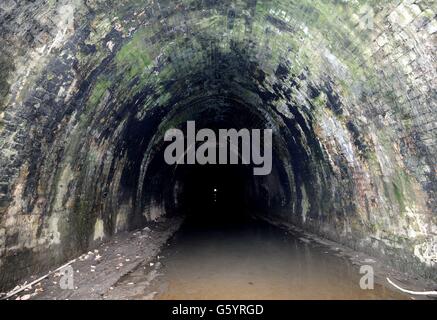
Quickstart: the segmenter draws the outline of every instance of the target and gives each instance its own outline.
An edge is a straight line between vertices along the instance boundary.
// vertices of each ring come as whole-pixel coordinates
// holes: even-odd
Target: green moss
[[[313,99],[313,103],[316,104],[314,105],[320,108],[324,108],[326,106],[327,98],[326,96],[322,91],[317,97]]]
[[[386,91],[384,98],[386,99],[389,104],[396,106],[397,104],[397,100],[398,100],[396,95],[394,91],[390,90],[392,91]]]
[[[271,4],[267,1],[257,1],[256,4],[256,14],[267,14],[271,7]]]
[[[225,26],[226,22],[226,17],[221,15],[213,15],[201,19],[197,22],[197,26],[201,29],[207,29],[221,27]]]
[[[88,101],[88,105],[91,106],[97,106],[104,94],[108,89],[111,85],[111,83],[109,80],[100,78],[96,83],[89,97]]]
[[[365,152],[364,157],[369,165],[369,168],[373,171],[371,172],[376,172],[380,173],[381,171],[380,163],[379,162],[375,151],[373,147],[370,147],[365,150]]]
[[[404,214],[409,203],[414,199],[411,195],[414,192],[411,183],[410,179],[407,174],[402,171],[398,171],[395,175],[389,182],[383,181],[384,193],[385,197],[393,203],[398,205],[399,209],[399,213],[400,215]]]
[[[145,39],[149,38],[149,31],[146,29],[142,29],[137,31],[131,40],[122,47],[117,53],[115,57],[116,66],[125,72],[127,79],[131,79],[137,75],[141,75],[152,62],[148,50],[148,46]]]
[[[389,186],[386,181],[383,181],[383,185],[384,193],[385,198],[390,199],[390,195]]]
[[[171,98],[171,94],[167,92],[165,92],[159,96],[157,103],[158,105],[165,106],[165,105],[170,98]]]
[[[399,171],[396,175],[393,180],[393,189],[395,198],[399,205],[401,212],[405,212],[407,206],[409,202],[414,201],[414,195],[413,197],[414,189],[412,183],[409,176],[403,171]]]
[[[399,185],[394,182],[393,181],[393,186],[394,194],[402,212],[405,211],[405,200],[403,194],[402,186],[397,186]]]
[[[83,72],[85,77],[87,77],[95,68],[95,67],[100,65],[104,59],[108,56],[110,52],[108,51],[106,47],[98,46],[97,46],[95,51],[94,51],[90,53],[85,53],[78,50],[76,54],[76,58],[78,62],[78,68]]]
[[[410,130],[412,129],[413,125],[413,117],[409,114],[405,113],[401,115],[401,120],[403,124],[405,129]]]

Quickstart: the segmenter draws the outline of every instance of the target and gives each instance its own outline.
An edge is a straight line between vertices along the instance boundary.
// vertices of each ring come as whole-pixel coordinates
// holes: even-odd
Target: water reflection
[[[161,275],[153,281],[149,292],[156,292],[155,299],[406,299],[407,297],[376,284],[374,290],[362,290],[359,286],[360,273],[358,268],[350,263],[346,258],[338,256],[332,251],[321,245],[306,242],[277,228],[262,222],[253,222],[235,225],[225,225],[215,222],[210,225],[187,223],[177,234],[171,243],[163,252],[162,266],[160,270]]]

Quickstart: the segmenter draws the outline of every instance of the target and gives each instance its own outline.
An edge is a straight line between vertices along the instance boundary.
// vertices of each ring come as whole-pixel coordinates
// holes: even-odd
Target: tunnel
[[[372,256],[400,272],[434,283],[437,279],[436,150],[436,53],[437,34],[436,9],[434,1],[246,0],[242,1],[186,0],[110,0],[3,0],[0,5],[0,224],[0,292],[6,292],[32,275],[42,274],[123,234],[174,219],[185,219],[184,223],[199,229],[220,226],[225,229],[255,219],[274,225],[299,230]],[[218,136],[221,129],[272,131],[270,171],[264,175],[254,175],[257,164],[245,163],[240,149],[235,154],[238,164],[166,163],[164,155],[169,144],[164,135],[173,128],[187,134],[188,122],[195,122],[196,130],[209,129]],[[190,147],[202,147],[201,141]]]

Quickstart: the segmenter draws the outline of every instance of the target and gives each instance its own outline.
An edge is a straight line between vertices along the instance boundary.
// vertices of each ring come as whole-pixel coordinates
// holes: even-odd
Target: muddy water
[[[351,264],[347,258],[338,256],[332,251],[321,245],[306,241],[265,223],[252,221],[238,226],[216,225],[212,226],[185,224],[161,254],[159,273],[145,292],[145,296],[161,299],[406,299],[409,298],[375,283],[375,290],[361,290],[359,284],[360,275],[358,267]]]

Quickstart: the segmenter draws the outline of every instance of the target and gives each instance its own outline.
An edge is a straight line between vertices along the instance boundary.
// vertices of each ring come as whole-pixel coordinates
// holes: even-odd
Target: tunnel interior
[[[176,114],[180,123],[175,123],[172,117],[168,120],[171,125],[181,129],[184,134],[185,144],[188,149],[186,121],[193,121],[197,131],[206,128],[214,132],[214,145],[211,151],[213,161],[205,163],[186,164],[186,152],[184,156],[185,163],[169,165],[165,161],[164,150],[171,142],[162,143],[150,161],[150,165],[144,175],[144,184],[145,188],[140,196],[143,203],[150,203],[151,198],[161,204],[164,211],[170,215],[187,215],[191,221],[210,223],[218,221],[232,223],[238,223],[255,214],[266,214],[271,206],[283,206],[290,205],[291,197],[285,198],[290,192],[289,180],[283,164],[279,159],[277,148],[272,153],[271,176],[254,175],[254,164],[248,158],[245,162],[242,158],[243,140],[239,137],[238,143],[233,149],[228,137],[228,145],[220,145],[220,130],[247,130],[250,136],[252,129],[259,130],[267,128],[268,123],[262,114],[257,114],[252,111],[256,107],[244,105],[234,99],[228,99],[224,95],[217,97],[208,98],[189,107],[193,109],[184,108],[185,117]],[[226,151],[226,161],[219,163],[219,158],[223,147]],[[203,145],[204,141],[197,141],[193,149],[198,150]],[[231,153],[235,153],[237,163],[231,164]],[[262,133],[259,142],[263,138]],[[276,143],[282,143],[277,139]]]
[[[181,170],[179,183],[185,185],[180,192],[176,212],[183,213],[192,220],[198,220],[208,222],[216,220],[229,221],[237,222],[243,220],[249,213],[251,180],[250,177],[251,172],[241,165],[237,166],[226,165],[221,167],[205,165],[207,166],[197,166]]]
[[[38,1],[1,7],[1,69],[5,75],[1,81],[0,120],[0,287],[7,287],[24,276],[66,261],[120,232],[135,230],[166,217],[187,216],[192,221],[233,223],[253,216],[295,226],[384,259],[397,268],[435,279],[437,247],[435,144],[436,69],[435,48],[436,41],[435,10],[430,1],[355,1],[255,1],[164,0],[148,2],[126,1],[62,1],[52,2]],[[255,164],[212,165],[190,164],[167,164],[164,160],[167,130],[176,128],[186,133],[187,121],[195,121],[196,129],[209,128],[218,135],[220,129],[272,129],[272,169],[268,175],[253,175]],[[368,25],[369,11],[372,15],[372,26]]]

